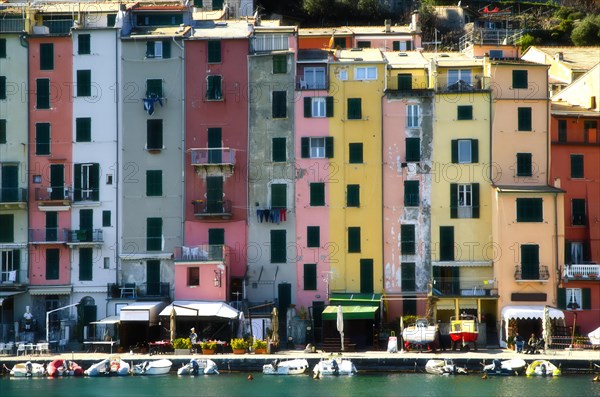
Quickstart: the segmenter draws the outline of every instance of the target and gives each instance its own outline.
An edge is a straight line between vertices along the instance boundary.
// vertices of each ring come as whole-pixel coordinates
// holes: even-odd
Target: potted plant
[[[307,311],[305,307],[303,306],[301,306],[299,312],[299,316],[301,320],[305,320],[307,316]]]
[[[510,335],[507,340],[507,345],[509,349],[514,350],[515,350],[515,337],[514,335]]]
[[[190,341],[189,338],[178,338],[173,341],[173,347],[175,351],[174,354],[177,355],[185,355],[190,353],[190,350],[192,346]]]
[[[232,349],[234,354],[245,354],[248,347],[248,343],[245,339],[241,338],[232,338],[230,342]]]
[[[214,341],[208,340],[210,341],[204,341],[200,342],[200,346],[202,351],[202,354],[208,355],[213,354],[215,354],[217,346],[217,343]]]
[[[256,355],[257,354],[265,354],[266,352],[267,346],[267,342],[263,340],[259,339],[255,339],[252,347]]]

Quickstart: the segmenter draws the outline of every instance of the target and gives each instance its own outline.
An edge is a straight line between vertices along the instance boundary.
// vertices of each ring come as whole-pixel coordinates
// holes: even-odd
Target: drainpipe
[[[119,164],[120,149],[119,128],[120,120],[119,113],[121,109],[119,105],[120,99],[119,68],[119,62],[121,58],[119,53],[120,47],[120,29],[115,29],[115,48],[117,55],[115,58],[115,77],[116,81],[115,98],[116,118],[115,122],[116,126],[116,152],[117,164]],[[120,183],[119,165],[114,170],[115,174],[114,181],[116,183],[115,216],[115,229],[116,235],[115,248],[115,284],[119,285],[119,278],[120,264],[119,260],[120,244],[120,210]],[[108,300],[107,302],[107,310],[108,308]]]
[[[186,71],[185,58],[185,49],[184,45],[180,45],[176,40],[175,37],[171,37],[173,42],[181,51],[181,111],[182,115],[181,136],[181,166],[182,164],[181,183],[182,188],[181,197],[181,202],[182,214],[180,236],[181,234],[181,245],[184,245],[185,239],[185,196],[186,189],[185,182],[185,155],[186,151],[185,142],[186,121],[185,100],[185,75]],[[173,284],[173,290],[175,287]]]
[[[554,192],[554,238],[555,242],[554,246],[555,254],[555,262],[556,278],[555,294],[554,298],[552,302],[554,305],[557,301],[557,289],[560,282],[561,276],[559,272],[560,271],[559,264],[559,252],[558,245],[559,241],[558,234],[558,212],[557,197],[559,193]]]
[[[27,161],[27,166],[29,170],[31,167],[31,145],[30,140],[31,110],[29,97],[27,97],[25,101],[27,105],[27,125],[26,129],[27,133],[26,141]],[[27,64],[26,68],[27,72],[26,82],[27,88],[26,92],[29,92],[29,85],[30,69],[29,54],[30,50],[27,35],[23,33],[20,37],[20,45],[26,48],[27,58],[26,62]],[[28,285],[31,282],[30,277],[31,256],[29,254],[29,249],[27,249],[27,274]],[[29,172],[27,169],[26,176],[27,195],[31,195],[30,186],[30,177]],[[30,222],[30,211],[26,210],[26,218],[28,229],[31,227]],[[13,321],[14,319],[14,313],[13,315]],[[19,271],[20,269],[20,264],[19,265]]]

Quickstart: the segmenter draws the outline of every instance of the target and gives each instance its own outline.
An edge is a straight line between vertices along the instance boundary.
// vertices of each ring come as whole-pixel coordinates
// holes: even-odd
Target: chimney
[[[385,22],[385,32],[387,33],[391,32],[391,21],[390,19],[386,19]]]
[[[411,31],[413,31],[419,33],[421,32],[421,28],[419,18],[419,12],[417,11],[413,11],[413,12],[411,15],[411,27],[410,25]]]
[[[559,61],[563,61],[564,57],[564,56],[563,52],[557,52],[555,55],[555,60]]]

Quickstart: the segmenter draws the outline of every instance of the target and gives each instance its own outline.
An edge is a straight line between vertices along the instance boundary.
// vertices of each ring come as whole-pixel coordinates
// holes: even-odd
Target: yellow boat
[[[526,372],[526,376],[561,376],[561,370],[549,361],[545,360],[535,360],[527,367]]]

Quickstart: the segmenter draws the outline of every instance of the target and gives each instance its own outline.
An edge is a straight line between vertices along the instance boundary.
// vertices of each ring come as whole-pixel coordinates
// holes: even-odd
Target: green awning
[[[379,307],[373,306],[342,306],[343,316],[345,320],[351,320],[362,319],[375,320],[375,314]],[[322,313],[322,320],[337,320],[337,306],[327,306]]]
[[[353,305],[368,306],[375,306],[379,307],[382,298],[382,294],[366,293],[332,293],[330,297],[330,301],[331,305],[336,305],[349,306]]]

